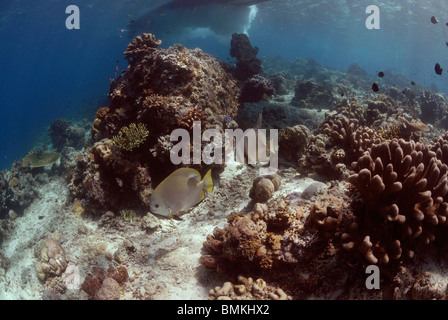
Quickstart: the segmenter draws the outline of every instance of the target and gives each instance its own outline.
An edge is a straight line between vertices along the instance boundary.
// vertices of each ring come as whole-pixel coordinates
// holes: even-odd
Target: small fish
[[[435,70],[436,74],[441,75],[442,75],[443,69],[443,67],[442,69],[439,63],[436,63],[435,66]]]
[[[417,84],[413,81],[412,80],[410,84],[414,86]]]
[[[7,160],[7,156],[5,155],[2,157],[6,160]]]
[[[384,72],[380,71],[378,74],[378,77],[382,78],[382,76],[383,78],[385,74],[384,73]]]
[[[444,24],[446,25],[447,26],[448,26],[448,22]]]
[[[133,19],[128,23],[131,24],[135,22],[135,19]]]
[[[213,190],[213,181],[211,175],[211,170],[208,171],[201,181],[201,174],[197,170],[190,168],[181,168],[176,170],[161,182],[154,191],[149,202],[150,210],[152,213],[172,218],[191,208],[200,202],[205,198],[204,190],[211,193]]]
[[[116,70],[119,71],[118,65],[117,67],[116,65]]]
[[[436,24],[438,23],[438,21],[435,16],[432,16],[431,19],[431,23]]]
[[[446,46],[448,46],[448,41],[446,41]]]
[[[379,89],[378,85],[374,82],[372,85],[372,89],[374,92],[378,92],[379,90]]]

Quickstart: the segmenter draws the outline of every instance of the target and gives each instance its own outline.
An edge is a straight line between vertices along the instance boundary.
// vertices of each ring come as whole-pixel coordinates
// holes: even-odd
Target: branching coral
[[[413,255],[414,242],[419,239],[424,245],[434,241],[437,233],[436,229],[446,224],[448,213],[448,205],[445,199],[448,190],[447,165],[438,159],[446,156],[446,147],[433,147],[434,151],[420,143],[410,142],[395,140],[375,145],[368,152],[353,163],[355,173],[348,179],[360,193],[363,200],[362,209],[355,211],[356,219],[345,234],[343,234],[344,248],[350,250],[357,248],[371,264],[381,263],[386,264],[392,259],[396,260],[401,258],[403,254]]]
[[[350,119],[356,119],[358,120],[360,124],[364,124],[365,120],[364,115],[364,110],[363,106],[359,104],[356,100],[357,99],[352,98],[349,102],[347,99],[344,99],[339,103],[335,106],[335,109],[338,113],[343,115]]]
[[[162,41],[156,39],[154,35],[149,33],[143,33],[143,35],[139,36],[132,40],[130,44],[128,45],[127,49],[124,53],[125,57],[128,61],[131,64],[141,59],[145,55],[155,51],[157,47],[161,45]]]
[[[126,150],[131,151],[139,146],[144,143],[149,133],[149,132],[144,124],[140,123],[136,125],[135,123],[131,123],[128,127],[124,127],[119,131],[117,135],[113,137],[113,143],[117,148]]]
[[[330,118],[323,124],[323,130],[333,141],[335,145],[343,148],[346,155],[345,160],[349,163],[354,160],[375,143],[381,142],[381,138],[374,129],[364,126],[359,126],[359,121],[356,119],[350,119],[342,115],[337,115]]]
[[[205,126],[207,118],[202,110],[201,111],[198,107],[194,107],[189,110],[186,113],[178,122],[179,127],[192,131],[193,127],[193,122],[196,121],[201,122],[201,128]]]
[[[201,262],[209,270],[215,270],[219,272],[224,272],[230,270],[230,264],[246,263],[255,267],[266,270],[272,268],[276,265],[296,263],[302,249],[303,243],[298,238],[302,226],[299,221],[302,216],[302,208],[289,206],[283,201],[274,201],[264,204],[257,204],[249,217],[241,214],[233,215],[228,218],[229,225],[224,229],[214,228],[213,235],[209,235],[202,246],[206,252],[201,258]]]

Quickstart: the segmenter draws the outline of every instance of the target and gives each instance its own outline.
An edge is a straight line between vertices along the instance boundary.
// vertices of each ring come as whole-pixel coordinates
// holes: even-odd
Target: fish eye
[[[155,208],[159,208],[159,204],[155,204]]]

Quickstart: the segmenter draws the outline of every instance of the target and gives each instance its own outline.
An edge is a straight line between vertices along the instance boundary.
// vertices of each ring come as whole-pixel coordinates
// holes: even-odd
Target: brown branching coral
[[[391,115],[398,113],[399,106],[395,100],[391,97],[387,95],[380,94],[368,103],[367,111],[365,112],[367,125],[371,125],[378,121],[382,121]]]
[[[337,115],[328,119],[323,125],[323,131],[333,140],[334,144],[343,148],[346,154],[346,159],[348,162],[354,160],[375,143],[381,142],[381,138],[375,130],[365,126],[359,126],[359,121],[356,119],[350,119],[342,115]]]
[[[340,100],[342,101],[336,105],[335,109],[338,113],[343,115],[350,119],[356,119],[358,120],[360,124],[364,124],[365,120],[364,114],[364,110],[363,106],[358,103],[356,99],[352,98],[349,102],[347,99]]]
[[[201,127],[205,126],[207,118],[202,110],[201,111],[198,107],[194,107],[189,110],[186,113],[178,122],[179,127],[186,129],[191,132],[193,128],[193,122],[197,121],[201,123]]]
[[[145,55],[155,51],[157,47],[161,45],[162,41],[156,39],[154,35],[150,33],[144,33],[143,35],[139,36],[132,40],[130,44],[128,45],[127,49],[124,53],[125,57],[130,64],[140,59]]]
[[[297,258],[290,252],[304,250],[299,248],[303,245],[298,236],[302,229],[299,221],[302,216],[302,210],[298,207],[291,207],[281,200],[274,200],[266,204],[257,204],[250,216],[234,215],[228,218],[229,225],[225,229],[215,228],[212,235],[208,236],[202,247],[206,253],[201,258],[201,263],[209,270],[215,270],[219,272],[225,272],[230,270],[230,264],[246,264],[264,270],[273,268],[277,265],[288,264],[297,262]],[[294,245],[295,249],[290,249]]]
[[[375,145],[363,156],[353,163],[355,173],[348,179],[360,192],[363,203],[360,209],[355,211],[356,219],[352,224],[347,232],[342,236],[344,243],[343,247],[347,250],[358,249],[371,264],[381,263],[386,264],[391,260],[400,259],[405,252],[407,256],[412,256],[416,239],[425,244],[435,241],[437,228],[446,225],[448,214],[448,204],[445,199],[448,190],[447,165],[438,159],[446,156],[446,149],[434,147],[435,151],[424,145],[413,141],[407,142],[401,139]]]

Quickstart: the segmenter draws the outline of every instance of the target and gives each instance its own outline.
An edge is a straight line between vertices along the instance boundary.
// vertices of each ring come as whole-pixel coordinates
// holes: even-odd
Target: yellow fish
[[[210,169],[201,181],[201,174],[197,170],[190,168],[181,168],[176,170],[158,185],[151,196],[149,203],[151,212],[155,214],[166,216],[171,218],[176,215],[191,208],[200,202],[205,198],[204,190],[211,193],[213,190],[213,182]]]

